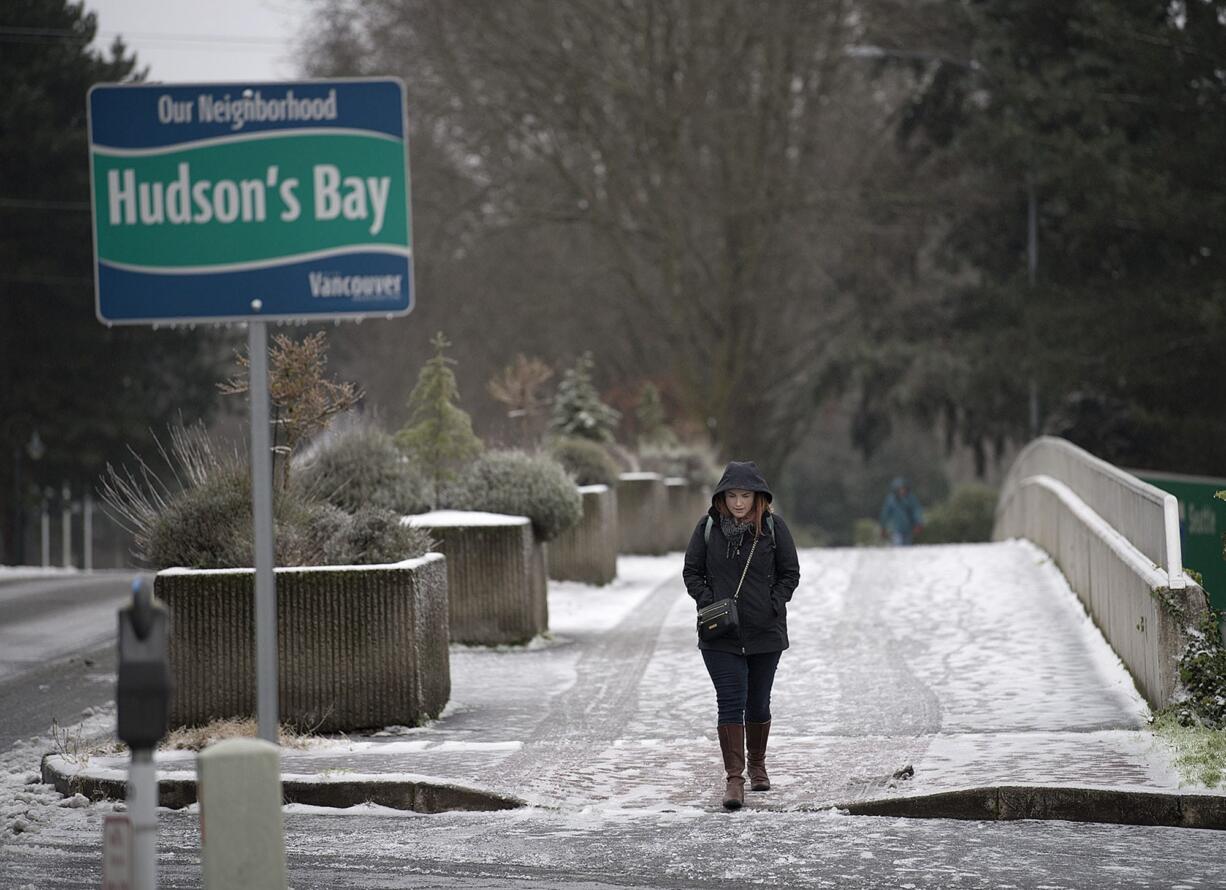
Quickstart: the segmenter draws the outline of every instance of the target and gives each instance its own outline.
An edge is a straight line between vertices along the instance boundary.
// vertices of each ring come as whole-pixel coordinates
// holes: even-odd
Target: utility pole
[[[1028,281],[1031,294],[1035,293],[1038,259],[1038,244],[1037,201],[1033,173],[1028,170],[1026,176],[1027,198],[1027,257]],[[1031,439],[1038,438],[1040,427],[1039,397],[1037,380],[1033,367],[1033,341],[1029,346],[1031,368],[1028,381],[1030,434]]]

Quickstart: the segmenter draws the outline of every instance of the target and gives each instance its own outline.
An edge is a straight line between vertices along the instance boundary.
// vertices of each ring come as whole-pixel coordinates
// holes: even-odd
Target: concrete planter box
[[[672,530],[669,549],[684,552],[698,522],[706,513],[710,505],[709,494],[707,490],[680,477],[665,478],[668,518],[666,525]]]
[[[399,724],[411,726],[438,715],[450,698],[447,568],[443,556],[431,553],[419,559],[376,566],[280,568],[276,570],[279,720],[325,733]],[[210,570],[168,569],[156,575],[155,594],[167,605],[171,616],[170,660],[176,684],[169,717],[173,726],[200,725],[215,719],[253,717],[256,712],[254,573],[252,569]]]
[[[670,543],[670,531],[667,514],[668,506],[668,496],[663,478],[658,473],[635,472],[621,474],[617,484],[618,521],[619,527],[619,552],[628,554],[659,555],[668,552]]]
[[[549,577],[558,580],[567,580],[599,585],[611,583],[617,576],[616,562],[619,542],[617,492],[604,484],[579,487],[583,503],[583,518],[577,526],[559,535],[548,547]]]
[[[482,645],[521,644],[548,630],[546,547],[535,540],[530,521],[526,517],[467,511],[438,511],[403,517],[406,523],[428,529],[446,558],[451,641]]]

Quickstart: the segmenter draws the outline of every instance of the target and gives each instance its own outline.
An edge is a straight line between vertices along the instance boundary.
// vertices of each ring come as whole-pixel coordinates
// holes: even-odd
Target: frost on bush
[[[235,451],[217,452],[200,427],[171,429],[172,447],[164,456],[181,488],[173,491],[154,470],[142,464],[138,473],[109,470],[102,487],[107,510],[134,534],[137,559],[155,569],[177,566],[202,569],[253,566],[253,526],[250,471],[246,457]],[[318,497],[313,490],[294,484],[274,490],[275,560],[280,567],[393,562],[422,555],[430,549],[429,537],[417,531],[402,528],[397,513],[382,508],[365,507],[352,514]]]
[[[169,499],[164,508],[150,518],[141,555],[154,569],[176,566],[196,568],[215,568],[251,564],[252,507],[250,481],[240,467],[219,468],[213,476]]]
[[[427,530],[402,524],[399,515],[389,510],[377,508],[361,508],[352,517],[346,540],[349,551],[348,564],[361,565],[389,563],[420,557],[431,550],[433,543]]]
[[[709,449],[698,445],[674,445],[644,446],[639,453],[639,463],[644,471],[655,472],[665,477],[674,477],[683,478],[692,484],[704,487],[713,486],[719,477],[720,468],[716,465],[713,452]]]
[[[576,362],[575,366],[564,373],[555,397],[550,430],[559,435],[580,437],[599,442],[613,442],[613,432],[620,421],[621,413],[601,400],[592,380],[594,361],[590,353],[584,353]]]
[[[575,479],[578,485],[616,484],[620,468],[603,446],[591,440],[572,437],[561,437],[550,443],[550,453]]]
[[[404,514],[422,512],[429,509],[427,483],[424,477],[402,453],[390,435],[374,427],[356,427],[337,435],[294,476],[303,488],[348,512],[354,512],[364,507],[381,508]]]
[[[574,482],[559,462],[546,455],[529,455],[521,451],[507,450],[487,452],[472,463],[445,495],[447,505],[454,508],[527,516],[531,521],[537,538],[548,541],[577,524],[582,517],[582,501]]]
[[[1226,729],[1226,647],[1223,643],[1220,623],[1223,613],[1210,608],[1200,627],[1188,630],[1189,643],[1179,663],[1179,670],[1183,699],[1177,707],[1177,719],[1184,725],[1200,724],[1215,729]]]
[[[473,432],[470,416],[459,407],[459,391],[455,376],[449,366],[456,363],[444,354],[451,344],[440,331],[432,341],[436,353],[423,367],[408,400],[409,416],[405,426],[395,435],[395,442],[421,469],[429,484],[429,507],[441,505],[442,492],[467,462],[482,452],[483,444]]]

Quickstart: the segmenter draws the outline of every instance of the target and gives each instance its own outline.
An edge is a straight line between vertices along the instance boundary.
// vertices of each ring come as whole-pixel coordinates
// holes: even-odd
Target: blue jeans
[[[771,721],[770,698],[775,674],[782,652],[774,652],[751,655],[743,655],[711,650],[701,650],[708,671],[716,691],[719,724],[765,723]]]

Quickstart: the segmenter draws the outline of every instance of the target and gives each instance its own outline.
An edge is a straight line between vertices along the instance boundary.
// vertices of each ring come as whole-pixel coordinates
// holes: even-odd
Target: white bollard
[[[72,514],[71,491],[66,481],[62,488],[62,504],[61,521],[62,533],[61,537],[62,549],[62,565],[66,568],[72,567]]]
[[[204,890],[286,890],[287,880],[282,809],[282,796],[278,746],[260,739],[243,738],[221,741],[207,748],[198,755],[197,770]]]
[[[92,553],[93,549],[93,502],[91,493],[87,490],[83,499],[83,554],[82,567],[87,572],[92,571],[93,567]]]
[[[41,565],[44,569],[50,567],[50,517],[48,503],[44,498],[41,510],[41,542]]]

